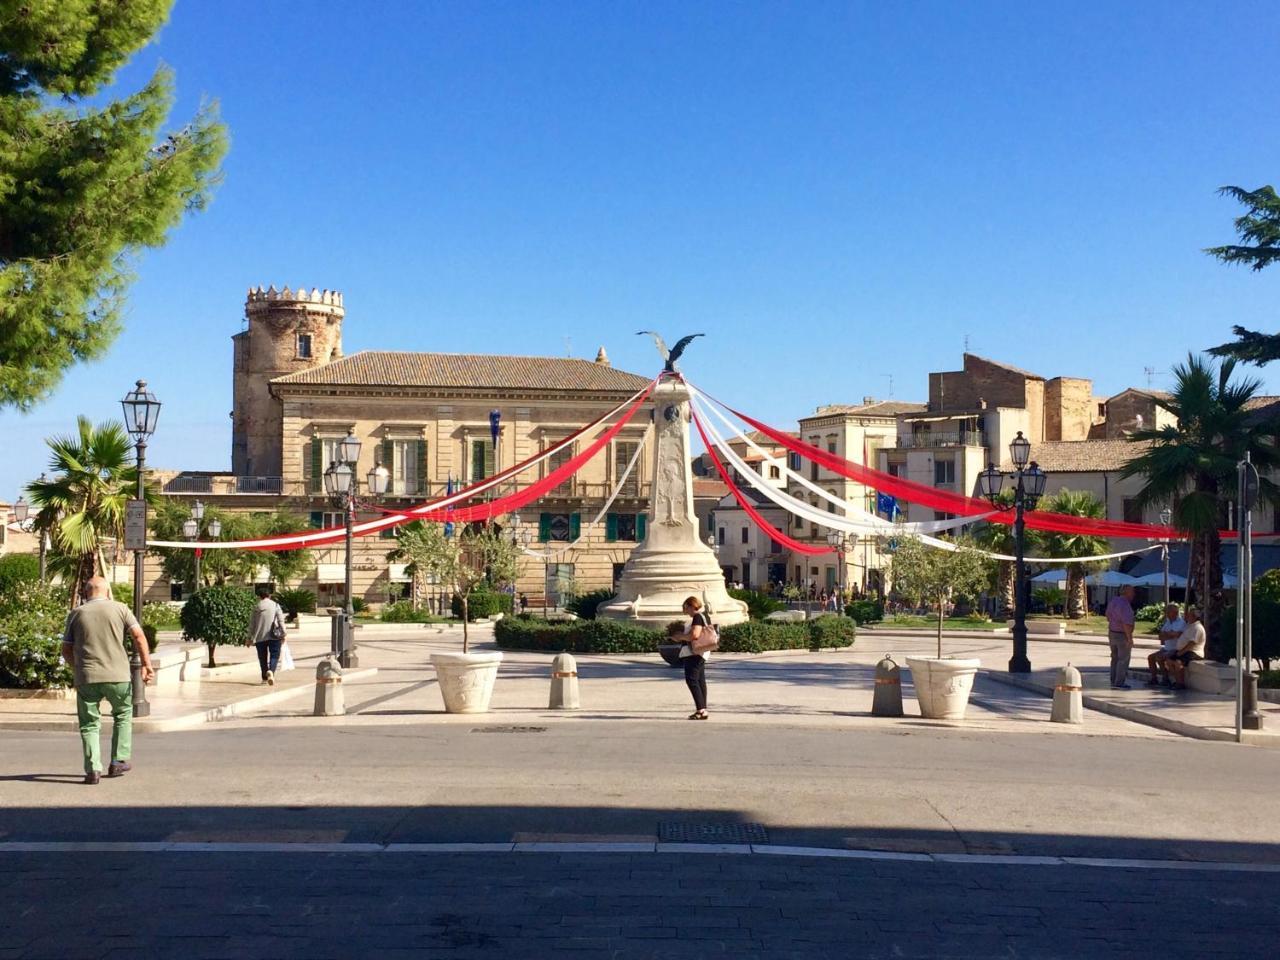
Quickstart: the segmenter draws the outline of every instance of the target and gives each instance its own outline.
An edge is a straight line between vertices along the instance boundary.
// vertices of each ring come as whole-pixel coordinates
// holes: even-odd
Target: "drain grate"
[[[473,728],[469,732],[476,733],[538,733],[545,732],[547,728],[543,726],[496,725]]]
[[[749,822],[741,823],[661,821],[658,826],[658,837],[660,842],[709,844],[765,844],[769,843],[766,829],[762,824]]]

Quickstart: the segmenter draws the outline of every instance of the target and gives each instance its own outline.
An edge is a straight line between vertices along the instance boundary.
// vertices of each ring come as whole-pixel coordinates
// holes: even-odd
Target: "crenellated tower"
[[[343,295],[337,291],[286,287],[281,291],[250,287],[245,306],[246,329],[233,336],[233,431],[232,472],[238,476],[280,476],[282,468],[282,406],[269,390],[271,379],[323,365],[342,357],[341,336],[344,314]]]

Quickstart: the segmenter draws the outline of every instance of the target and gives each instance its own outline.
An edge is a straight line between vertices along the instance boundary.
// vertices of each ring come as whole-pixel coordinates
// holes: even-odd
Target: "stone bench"
[[[1066,623],[1059,621],[1051,621],[1029,620],[1025,623],[1029,635],[1066,637]],[[1014,624],[1014,620],[1006,620],[1007,628],[1012,631]]]
[[[203,644],[159,644],[150,657],[156,676],[152,685],[158,690],[176,690],[181,683],[200,683],[202,664],[206,649]]]

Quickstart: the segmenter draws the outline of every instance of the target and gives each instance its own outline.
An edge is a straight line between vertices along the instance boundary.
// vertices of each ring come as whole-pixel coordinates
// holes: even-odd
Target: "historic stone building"
[[[379,462],[391,472],[391,490],[379,503],[361,511],[359,519],[371,519],[381,511],[410,508],[443,495],[451,481],[458,488],[534,456],[634,395],[650,379],[613,368],[602,348],[594,362],[582,359],[366,350],[344,357],[341,344],[345,308],[340,292],[251,289],[246,304],[246,328],[233,337],[232,470],[228,473],[182,473],[168,476],[163,489],[172,496],[214,503],[229,509],[287,508],[314,526],[337,526],[343,519],[324,494],[323,471],[336,457],[336,444],[353,432],[364,444],[355,473],[360,482]],[[610,586],[636,543],[645,537],[651,467],[651,413],[644,409],[585,468],[517,516],[531,552],[522,560],[518,590],[534,598]],[[356,539],[354,595],[375,603],[403,595],[409,583],[402,566],[387,559],[395,538],[385,534]],[[344,552],[342,545],[314,549],[315,565],[299,585],[316,591],[324,604],[342,600]],[[549,460],[499,486],[497,497],[535,480],[581,451],[600,432],[595,430]],[[639,457],[609,510],[594,523],[633,457]],[[498,443],[491,441],[490,412],[500,415]],[[150,591],[152,598],[169,597],[170,586],[159,583]]]

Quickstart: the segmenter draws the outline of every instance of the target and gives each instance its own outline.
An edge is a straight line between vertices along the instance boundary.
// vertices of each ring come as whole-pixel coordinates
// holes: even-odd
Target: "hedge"
[[[641,627],[622,621],[598,620],[558,623],[525,617],[503,619],[495,627],[495,641],[503,649],[580,653],[652,653],[666,640],[666,632]],[[856,626],[850,618],[831,615],[800,623],[749,621],[722,629],[719,652],[757,653],[773,650],[847,647],[854,642]]]
[[[845,615],[855,620],[858,625],[882,621],[884,616],[884,605],[882,600],[859,600],[849,603],[845,609]]]
[[[61,638],[67,610],[66,590],[36,581],[20,581],[0,596],[0,686],[27,689],[62,688],[72,684],[71,668],[61,660]]]
[[[39,581],[39,562],[37,556],[28,554],[11,553],[0,556],[0,594],[6,593],[21,583]]]
[[[511,594],[487,590],[474,590],[468,598],[468,620],[472,622],[500,613],[510,616],[513,611],[513,598]],[[451,603],[451,613],[456,618],[462,618],[462,597],[454,593]]]
[[[615,595],[615,591],[611,589],[598,589],[572,598],[566,602],[565,606],[567,610],[582,619],[587,620],[595,619],[598,606],[608,601]]]
[[[386,623],[424,623],[435,622],[441,619],[432,615],[426,606],[415,608],[410,600],[399,600],[393,603],[386,604],[380,611],[379,620]]]

